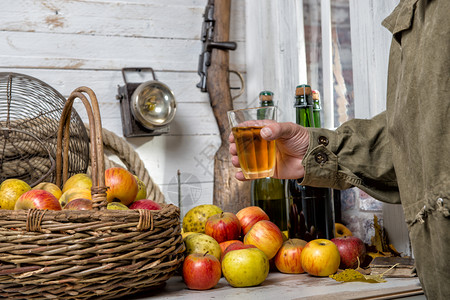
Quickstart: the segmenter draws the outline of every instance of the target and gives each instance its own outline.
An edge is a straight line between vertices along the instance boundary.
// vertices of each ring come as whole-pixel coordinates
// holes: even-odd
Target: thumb
[[[260,134],[262,138],[269,141],[277,139],[288,139],[294,137],[297,133],[299,129],[297,124],[296,124],[289,122],[286,122],[282,123],[273,123],[269,124],[263,128],[261,130]]]

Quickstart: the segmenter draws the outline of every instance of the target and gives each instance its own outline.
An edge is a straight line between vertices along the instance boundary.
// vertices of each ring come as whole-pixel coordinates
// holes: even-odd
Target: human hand
[[[269,141],[276,140],[277,151],[275,169],[273,177],[281,179],[296,179],[304,176],[304,169],[302,165],[302,160],[309,146],[309,134],[306,128],[294,123],[288,122],[280,123],[265,120],[264,122],[265,127],[261,130],[261,137]],[[240,166],[237,154],[236,146],[233,134],[229,135],[230,146],[229,151],[232,156],[232,164],[239,169]],[[235,176],[237,179],[242,181],[246,180],[242,172],[238,171]]]

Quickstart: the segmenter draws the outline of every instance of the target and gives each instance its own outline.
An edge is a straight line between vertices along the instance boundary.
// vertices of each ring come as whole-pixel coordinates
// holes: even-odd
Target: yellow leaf
[[[372,257],[372,259],[376,257],[384,257],[384,255],[382,253],[378,252],[369,252],[366,254]]]
[[[382,228],[378,222],[378,218],[374,213],[374,225],[375,235],[372,237],[371,241],[373,246],[375,246],[377,251],[379,252],[383,252],[385,249],[385,245],[386,243],[383,236],[383,230]]]
[[[399,263],[397,263],[384,272],[380,274],[372,275],[365,275],[356,270],[352,269],[347,269],[342,272],[338,274],[333,275],[329,275],[329,277],[336,280],[336,281],[345,282],[359,281],[371,283],[379,283],[386,282],[383,277],[384,274],[399,265]],[[360,269],[359,267],[358,265],[358,269]]]
[[[371,283],[378,283],[385,282],[387,281],[383,279],[383,274],[373,275],[364,275],[357,271],[353,269],[347,269],[342,272],[338,274],[328,276],[331,278],[337,281],[344,282],[348,282],[359,281]]]

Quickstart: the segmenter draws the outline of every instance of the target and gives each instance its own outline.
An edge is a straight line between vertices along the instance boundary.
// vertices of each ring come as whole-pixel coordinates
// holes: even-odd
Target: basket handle
[[[97,209],[106,209],[107,203],[106,197],[105,172],[104,156],[102,134],[102,129],[99,106],[95,93],[89,87],[79,87],[72,92],[66,102],[62,114],[58,130],[56,160],[56,185],[61,186],[65,183],[68,178],[68,155],[70,134],[69,133],[72,108],[74,100],[78,97],[83,102],[88,116],[90,127],[90,155],[92,170],[92,187],[91,191],[93,204],[93,207]],[[84,94],[85,92],[90,99],[90,102]]]

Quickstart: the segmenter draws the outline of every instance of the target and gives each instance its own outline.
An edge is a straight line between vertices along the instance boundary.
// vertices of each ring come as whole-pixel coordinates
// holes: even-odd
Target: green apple
[[[107,209],[110,210],[129,210],[129,208],[125,205],[120,202],[112,202],[107,204]]]
[[[247,287],[259,285],[267,278],[269,271],[269,260],[263,251],[262,251],[257,248],[248,248],[246,249],[236,250],[228,252],[224,257],[222,261],[222,273],[229,284],[234,287]]]
[[[198,253],[203,254],[207,253],[212,255],[216,257],[220,262],[221,254],[221,248],[218,242],[213,238],[203,233],[195,233],[187,236],[183,240],[185,244],[186,248],[186,255],[194,253]]]
[[[187,232],[194,232],[205,233],[205,226],[208,218],[216,214],[223,213],[222,209],[215,205],[209,204],[203,204],[205,205],[200,205],[193,208],[188,211],[184,217],[182,222],[184,231]]]

